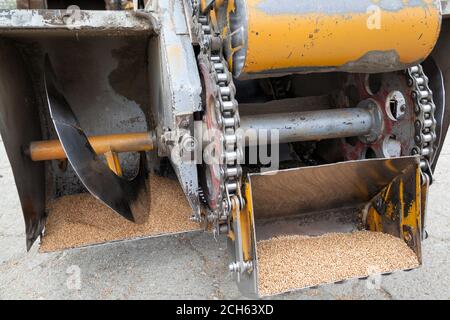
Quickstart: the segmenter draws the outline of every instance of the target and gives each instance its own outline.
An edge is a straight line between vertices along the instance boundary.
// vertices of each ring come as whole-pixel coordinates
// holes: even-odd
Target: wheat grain
[[[49,215],[45,230],[45,234],[42,240],[40,250],[46,252],[106,242],[116,240],[131,239],[141,237],[154,236],[169,233],[175,233],[196,230],[200,227],[189,220],[191,209],[182,190],[177,181],[153,175],[150,179],[151,201],[149,217],[148,221],[144,224],[139,225],[128,221],[121,217],[89,194],[81,194],[65,196],[50,202],[48,206]]]
[[[418,266],[418,260],[415,254],[406,244],[403,240],[381,232],[360,231],[351,233],[332,233],[317,237],[297,236],[283,236],[257,242],[259,289],[261,295],[269,295],[312,286],[340,281],[345,279],[368,276],[372,273],[384,273],[402,269],[410,269]]]

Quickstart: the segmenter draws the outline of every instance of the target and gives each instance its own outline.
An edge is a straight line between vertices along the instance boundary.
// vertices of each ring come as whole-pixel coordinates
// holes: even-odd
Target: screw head
[[[229,271],[234,273],[239,271],[240,267],[239,269],[239,264],[235,262],[233,262],[229,264]]]

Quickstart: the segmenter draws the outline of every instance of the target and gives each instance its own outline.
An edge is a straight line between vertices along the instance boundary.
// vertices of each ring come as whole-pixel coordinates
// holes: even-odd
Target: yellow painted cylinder
[[[225,52],[234,76],[239,78],[260,77],[281,74],[338,71],[366,73],[386,72],[405,69],[424,60],[431,52],[437,40],[440,31],[441,17],[440,1],[432,0],[227,0],[219,1],[221,7],[216,7],[216,14],[222,16],[218,23],[226,43]]]

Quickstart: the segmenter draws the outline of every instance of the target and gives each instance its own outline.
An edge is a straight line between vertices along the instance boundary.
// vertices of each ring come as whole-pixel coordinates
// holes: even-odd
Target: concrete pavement
[[[196,234],[132,241],[50,254],[39,254],[36,244],[28,254],[25,249],[24,224],[11,170],[3,145],[0,140],[0,299],[203,299],[242,299],[227,270],[228,259],[225,241],[215,242],[209,234]],[[450,299],[450,138],[444,147],[436,173],[436,179],[431,189],[428,212],[427,228],[429,235],[423,246],[424,265],[419,269],[381,277],[381,287],[373,290],[366,281],[354,280],[338,285],[329,285],[282,295],[276,298],[303,299]]]

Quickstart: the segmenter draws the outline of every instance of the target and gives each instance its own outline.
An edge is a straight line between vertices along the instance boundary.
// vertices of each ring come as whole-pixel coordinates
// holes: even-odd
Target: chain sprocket
[[[204,122],[208,131],[207,135],[208,141],[214,151],[214,155],[210,156],[209,160],[216,160],[204,165],[207,182],[204,191],[205,200],[208,204],[210,211],[208,217],[209,221],[217,224],[228,221],[229,214],[232,208],[232,197],[237,196],[242,204],[241,184],[242,169],[240,165],[243,153],[237,134],[240,120],[237,101],[235,97],[236,90],[228,64],[223,54],[223,41],[219,33],[215,29],[209,14],[202,14],[198,2],[193,1],[193,17],[195,33],[200,49],[198,61],[200,71],[203,82],[205,98],[204,115]]]

